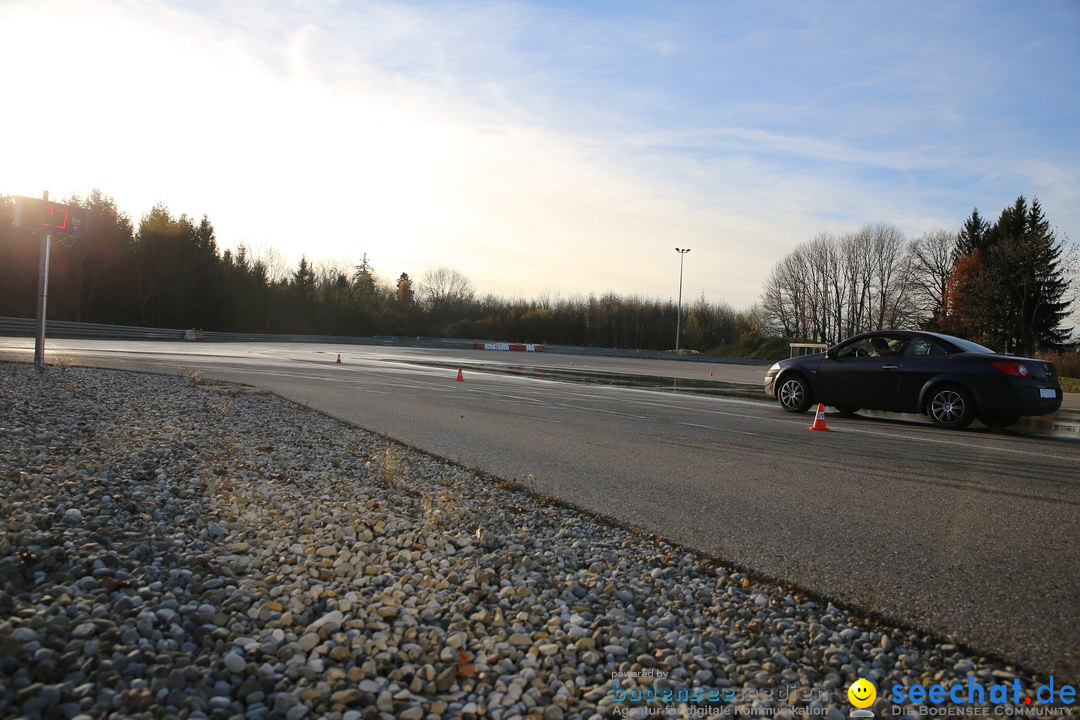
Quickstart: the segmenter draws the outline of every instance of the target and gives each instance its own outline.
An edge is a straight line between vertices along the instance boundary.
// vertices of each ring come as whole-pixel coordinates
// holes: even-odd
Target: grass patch
[[[379,477],[383,486],[391,488],[397,485],[398,481],[405,475],[406,468],[405,464],[406,456],[406,452],[393,446],[387,446],[378,462]]]
[[[1064,392],[1075,393],[1080,393],[1080,378],[1063,377],[1058,379]]]
[[[790,355],[789,343],[795,341],[789,338],[763,337],[745,337],[736,342],[724,344],[708,350],[704,354],[708,356],[721,357],[771,360],[775,361],[786,358]]]
[[[441,530],[470,523],[472,514],[466,504],[464,497],[464,488],[475,481],[476,477],[475,472],[470,472],[464,477],[460,477],[449,486],[437,492],[425,492],[421,499],[421,508],[428,526]],[[482,540],[483,532],[481,526],[477,524],[474,534],[478,540]]]

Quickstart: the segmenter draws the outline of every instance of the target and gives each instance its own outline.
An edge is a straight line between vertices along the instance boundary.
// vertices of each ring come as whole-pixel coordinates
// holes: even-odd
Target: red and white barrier
[[[475,343],[475,349],[482,350],[513,351],[536,352],[544,352],[544,345],[540,344],[524,343],[488,342]]]

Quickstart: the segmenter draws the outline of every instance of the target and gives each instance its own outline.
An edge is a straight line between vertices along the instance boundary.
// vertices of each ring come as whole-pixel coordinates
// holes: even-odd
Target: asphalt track
[[[807,431],[813,415],[793,416],[766,402],[544,379],[556,370],[658,376],[671,381],[708,380],[760,383],[763,367],[521,353],[258,343],[231,344],[49,340],[48,358],[67,357],[74,363],[174,373],[197,370],[209,377],[254,385],[442,457],[510,479],[530,480],[539,491],[638,529],[653,532],[760,575],[795,584],[832,599],[1058,678],[1077,678],[1080,661],[1080,441],[1031,433],[947,432],[904,418],[828,417],[829,433]],[[0,358],[32,359],[33,339],[0,339]],[[463,367],[465,382],[455,382],[457,367]]]

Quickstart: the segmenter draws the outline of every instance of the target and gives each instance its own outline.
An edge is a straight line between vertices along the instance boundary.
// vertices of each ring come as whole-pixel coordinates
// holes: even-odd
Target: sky
[[[975,208],[992,220],[1019,196],[1037,197],[1059,236],[1080,243],[1080,0],[881,1],[870,0],[532,1],[191,0],[0,0],[0,65],[5,68],[0,130],[0,194],[66,199],[99,188],[137,223],[156,203],[193,218],[209,217],[222,250],[243,244],[257,254],[275,250],[292,269],[301,259],[356,266],[364,255],[377,275],[390,281],[447,266],[467,276],[479,293],[523,300],[610,293],[676,300],[683,247],[682,297],[746,308],[757,300],[770,270],[787,252],[820,234],[852,232],[867,224],[892,223],[910,238],[938,229],[956,230]]]

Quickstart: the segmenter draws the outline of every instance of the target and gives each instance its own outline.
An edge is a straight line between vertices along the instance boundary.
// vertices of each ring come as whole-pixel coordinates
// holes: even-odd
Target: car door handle
[[[882,369],[889,369],[891,370],[900,369],[900,366],[891,364],[887,364],[882,366]]]

